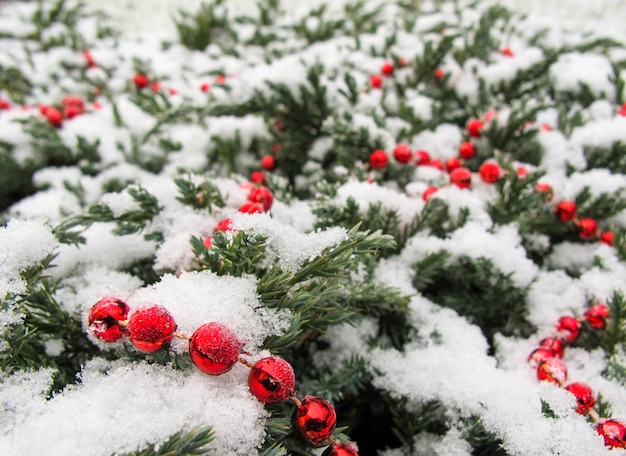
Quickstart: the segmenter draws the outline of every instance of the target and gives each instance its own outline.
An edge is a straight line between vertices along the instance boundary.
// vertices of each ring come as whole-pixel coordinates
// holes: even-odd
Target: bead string
[[[210,375],[221,375],[231,370],[235,363],[239,363],[249,368],[248,383],[251,394],[263,403],[280,403],[290,399],[296,406],[292,420],[292,427],[301,438],[309,444],[316,447],[328,445],[322,456],[358,456],[357,448],[352,444],[335,441],[332,437],[336,424],[336,413],[331,403],[318,396],[306,396],[300,400],[295,394],[295,376],[292,366],[282,358],[275,356],[265,357],[253,363],[241,356],[251,354],[242,349],[244,345],[229,328],[220,323],[212,322],[203,324],[190,336],[176,331],[177,325],[172,315],[163,307],[155,305],[131,311],[126,302],[114,297],[104,297],[91,308],[88,317],[89,332],[95,337],[105,342],[117,342],[127,337],[135,348],[146,353],[156,352],[167,347],[174,338],[188,341],[191,360],[199,370]]]

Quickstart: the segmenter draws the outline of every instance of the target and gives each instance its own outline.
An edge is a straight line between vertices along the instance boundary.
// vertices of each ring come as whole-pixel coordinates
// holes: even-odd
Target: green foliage
[[[243,231],[237,231],[230,240],[224,232],[219,231],[213,234],[210,248],[205,247],[203,239],[193,236],[190,241],[193,251],[197,257],[195,261],[198,265],[198,269],[208,269],[219,275],[227,275],[239,277],[245,274],[262,275],[266,269],[262,263],[265,258],[267,237],[260,235],[250,235]]]
[[[334,37],[337,32],[345,25],[345,19],[341,18],[336,19],[327,17],[326,12],[328,5],[322,4],[312,11],[297,24],[293,28],[297,35],[301,36],[310,44],[315,42],[328,40]]]
[[[224,0],[213,0],[212,2],[202,3],[198,11],[192,14],[182,10],[179,11],[180,18],[175,21],[180,43],[192,50],[204,51],[209,44],[218,44],[224,49],[233,46],[237,40],[236,32],[229,27],[230,20],[228,16],[228,12],[223,6]]]
[[[480,327],[491,346],[494,335],[500,333],[509,336],[513,335],[526,337],[532,333],[534,328],[525,318],[527,314],[526,301],[527,289],[519,288],[514,284],[510,274],[504,274],[495,267],[492,261],[486,258],[471,258],[467,256],[461,256],[453,260],[446,261],[446,255],[442,252],[434,252],[413,265],[415,272],[413,284],[425,297],[442,306],[451,308],[461,315],[465,316],[474,324]]]
[[[28,78],[17,67],[5,67],[4,65],[0,65],[0,92],[6,92],[12,99],[21,104],[24,103],[25,96],[31,93],[32,88],[32,84]]]
[[[186,431],[182,430],[171,436],[164,443],[148,444],[144,450],[140,450],[136,452],[124,453],[115,453],[115,456],[184,456],[203,455],[210,451],[210,444],[215,438],[215,433],[211,427],[201,427]]]
[[[207,210],[209,214],[213,213],[213,207],[223,208],[225,203],[219,190],[214,184],[207,180],[197,185],[190,181],[179,176],[175,181],[181,195],[177,200],[198,210]]]
[[[415,436],[419,433],[424,432],[428,432],[436,434],[443,434],[447,428],[445,416],[445,409],[439,401],[434,400],[428,401],[422,404],[412,404],[406,398],[393,399],[390,397],[386,397],[393,422],[392,429],[402,446],[414,451],[415,449]]]
[[[609,147],[585,147],[584,152],[587,163],[587,169],[596,168],[601,168],[608,169],[615,174],[626,174],[626,143],[620,141],[616,141]]]
[[[486,430],[482,421],[479,417],[473,417],[464,420],[465,429],[464,430],[465,438],[472,447],[472,455],[477,456],[507,456],[508,454],[504,448],[502,440]]]

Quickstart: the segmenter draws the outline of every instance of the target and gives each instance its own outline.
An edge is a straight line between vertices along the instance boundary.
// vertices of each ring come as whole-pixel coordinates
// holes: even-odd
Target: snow
[[[269,82],[285,85],[298,94],[309,66],[320,60],[327,68],[323,78],[332,109],[351,116],[350,131],[364,130],[390,154],[401,131],[412,126],[397,115],[403,103],[422,121],[432,121],[440,107],[420,84],[407,90],[403,100],[393,92],[394,80],[384,79],[384,91],[367,90],[370,74],[378,72],[389,53],[412,59],[423,51],[427,39],[439,40],[438,27],[456,18],[452,2],[435,11],[437,2],[424,2],[434,13],[419,16],[411,32],[400,32],[388,52],[383,52],[388,24],[362,38],[359,50],[351,39],[339,37],[309,46],[284,29],[284,40],[264,48],[238,45],[240,56],[226,55],[214,44],[201,53],[176,44],[163,48],[162,41],[177,37],[168,15],[178,8],[196,9],[200,0],[139,2],[90,0],[90,8],[104,7],[124,29],[124,39],[87,43],[99,68],[84,71],[85,78],[106,83],[106,96],[97,99],[104,105],[66,122],[58,132],[61,142],[76,153],[78,135],[90,142],[100,141],[98,173],[90,175],[77,166],[43,167],[32,178],[39,191],[11,206],[5,214],[11,219],[0,230],[0,295],[11,305],[0,311],[0,336],[4,336],[25,317],[15,300],[29,291],[23,273],[55,253],[54,266],[44,272],[59,284],[53,296],[70,315],[80,318],[87,332],[87,314],[93,303],[106,296],[120,297],[133,309],[156,304],[168,308],[184,335],[210,320],[226,324],[245,344],[247,360],[269,355],[262,342],[289,331],[292,311],[264,308],[257,293],[258,278],[251,276],[234,277],[191,271],[195,257],[188,240],[210,235],[221,219],[232,216],[234,229],[268,237],[266,262],[294,274],[307,262],[349,238],[345,227],[315,230],[314,203],[290,199],[278,192],[270,214],[240,214],[236,209],[248,198],[243,176],[215,177],[216,139],[241,141],[233,159],[239,164],[256,163],[248,150],[256,141],[275,141],[270,119],[255,115],[210,117],[201,109],[247,101],[255,92],[267,93]],[[501,438],[508,454],[528,456],[556,454],[619,455],[626,451],[609,451],[589,423],[575,412],[574,398],[559,387],[538,382],[525,360],[541,338],[554,333],[555,322],[563,315],[581,316],[591,301],[605,302],[617,290],[624,290],[626,267],[614,248],[597,242],[552,241],[542,234],[521,235],[519,224],[495,225],[487,207],[497,196],[496,190],[474,174],[471,191],[449,185],[447,173],[425,165],[415,168],[405,189],[373,181],[384,173],[374,172],[357,181],[347,168],[336,166],[335,175],[344,177],[332,202],[341,208],[352,197],[363,213],[374,204],[397,213],[402,229],[429,207],[420,197],[429,184],[441,187],[433,197],[447,204],[452,222],[467,210],[465,224],[442,237],[421,231],[411,237],[400,253],[378,261],[371,279],[410,296],[410,320],[419,331],[402,350],[370,345],[380,329],[373,317],[331,327],[320,338],[330,347],[312,355],[317,368],[330,368],[356,354],[368,362],[375,387],[416,407],[433,400],[441,402],[450,429],[443,435],[424,433],[415,436],[416,455],[462,456],[472,454],[460,418],[479,417],[487,431]],[[0,454],[53,454],[98,456],[137,450],[194,426],[213,426],[216,433],[210,454],[255,455],[264,439],[267,410],[247,391],[247,368],[239,363],[227,374],[217,377],[142,361],[110,361],[98,355],[82,367],[80,381],[47,398],[54,370],[3,372],[0,384]],[[538,131],[537,139],[544,151],[539,168],[547,172],[541,179],[555,189],[554,201],[573,198],[587,187],[594,196],[616,194],[626,188],[626,177],[605,169],[586,169],[585,149],[626,142],[626,116],[619,116],[610,58],[605,55],[573,52],[560,56],[548,75],[559,95],[579,91],[584,83],[600,100],[580,109],[584,123],[568,134],[558,131],[558,110],[549,108],[537,114],[536,125],[549,124],[554,131]],[[513,58],[494,50],[487,61],[468,59],[462,66],[448,59],[442,65],[450,75],[450,88],[460,97],[476,103],[480,77],[493,90],[544,58],[544,51],[527,40],[533,33],[558,21],[575,30],[573,35],[552,28],[545,36],[545,45],[578,44],[589,29],[625,40],[623,21],[626,5],[613,0],[564,2],[489,0],[489,4],[512,4],[531,15],[498,39],[513,50]],[[425,298],[412,285],[415,263],[442,249],[451,254],[449,261],[464,256],[489,259],[498,271],[511,277],[516,287],[527,290],[528,321],[538,329],[530,338],[494,337],[495,356],[479,327],[457,313]],[[85,64],[79,52],[63,47],[33,53],[18,40],[5,40],[8,50],[0,56],[0,63],[22,67],[36,86],[27,104],[56,103],[67,93],[86,94],[93,86],[71,67]],[[86,242],[79,245],[58,244],[51,229],[69,215],[84,213],[91,204],[103,203],[119,218],[139,207],[127,191],[115,192],[103,188],[113,181],[136,183],[157,199],[159,211],[141,232],[117,237],[112,223],[94,223],[81,233]],[[571,380],[586,382],[611,403],[615,416],[626,418],[626,398],[620,383],[603,375],[607,362],[604,351],[568,347],[566,358]],[[160,136],[182,147],[168,155],[162,173],[151,174],[129,159],[132,145],[179,107],[194,107],[202,122],[173,121],[162,126]],[[413,149],[427,150],[435,160],[456,157],[466,132],[453,123],[438,123],[406,140]],[[12,154],[18,163],[41,159],[18,121],[38,116],[36,109],[0,111],[0,140],[15,145]],[[207,181],[219,188],[226,207],[200,211],[182,203],[173,179],[180,175],[197,185]],[[135,104],[131,79],[140,66],[161,85],[168,108],[153,114]],[[323,163],[335,147],[331,135],[319,138],[307,152],[306,175],[295,178],[295,189],[309,188],[323,177]],[[33,30],[27,19],[34,6],[19,2],[3,7],[0,30],[24,36]],[[147,285],[129,270],[137,260],[148,262],[159,274],[158,282]],[[361,92],[354,107],[338,94],[349,72]],[[63,340],[51,337],[43,342],[46,355],[57,358],[67,350]],[[108,357],[132,348],[127,342],[107,344],[91,339]],[[299,11],[318,3],[292,0],[281,22],[287,24]],[[161,154],[156,136],[137,149],[144,160]],[[547,252],[543,265],[534,264],[523,246],[531,244]],[[188,351],[187,340],[177,337],[170,348],[178,356]],[[499,124],[505,125],[511,113],[510,107],[496,106]],[[467,26],[479,17],[480,8],[465,11],[462,20]],[[240,39],[253,37],[251,25],[239,24]],[[540,401],[547,402],[559,419],[543,416]],[[626,224],[624,212],[601,227]],[[411,68],[396,70],[397,81],[411,77]],[[273,49],[286,55],[267,62],[267,50]],[[242,0],[232,8],[250,10],[253,0]],[[329,116],[322,127],[332,129],[339,119]],[[216,73],[226,75],[228,87],[215,82]],[[305,27],[314,29],[320,20],[308,16]],[[390,449],[379,454],[397,456],[407,449]],[[146,234],[162,234],[163,241],[146,240]],[[198,90],[203,81],[212,85],[208,94]],[[275,188],[287,187],[286,180],[275,177]],[[52,38],[65,30],[56,27],[46,32]],[[357,283],[368,276],[362,271],[351,278]],[[80,26],[93,35],[94,22]],[[333,2],[330,15],[346,2]],[[399,14],[393,4],[383,14]],[[514,151],[500,151],[514,162]],[[175,88],[179,94],[167,97],[167,89]],[[1,339],[0,352],[10,347]]]

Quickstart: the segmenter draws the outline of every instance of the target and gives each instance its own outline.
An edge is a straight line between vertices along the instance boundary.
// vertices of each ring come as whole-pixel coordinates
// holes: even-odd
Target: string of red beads
[[[626,448],[626,423],[617,419],[609,418],[601,419],[595,409],[596,399],[591,388],[587,385],[580,382],[566,383],[568,379],[568,370],[562,359],[565,353],[565,345],[575,342],[579,338],[585,321],[591,328],[599,330],[605,329],[609,313],[608,307],[603,304],[594,304],[588,308],[583,317],[579,318],[568,316],[561,317],[555,327],[556,335],[544,338],[539,342],[539,346],[530,353],[528,361],[532,368],[536,368],[536,374],[539,381],[547,381],[562,387],[576,397],[577,406],[576,412],[582,415],[588,415],[597,423],[596,430],[603,437],[606,447]]]
[[[105,342],[115,342],[127,337],[135,348],[143,352],[150,353],[166,348],[174,338],[189,340],[189,354],[194,365],[201,371],[209,375],[221,375],[231,370],[237,362],[249,367],[248,384],[251,394],[262,403],[280,403],[290,399],[296,406],[292,418],[292,428],[305,441],[312,446],[319,447],[327,443],[329,447],[322,454],[327,456],[358,456],[357,446],[334,441],[332,436],[337,420],[335,409],[329,401],[317,396],[306,396],[301,400],[295,396],[295,374],[291,365],[284,359],[276,356],[264,357],[253,364],[240,356],[247,353],[243,350],[244,344],[229,327],[219,322],[207,322],[195,330],[191,337],[176,332],[177,326],[174,318],[168,310],[158,305],[149,306],[131,311],[129,306],[123,301],[115,297],[104,297],[93,306],[88,315],[89,330],[93,336]],[[229,228],[229,221],[223,221],[223,228]]]

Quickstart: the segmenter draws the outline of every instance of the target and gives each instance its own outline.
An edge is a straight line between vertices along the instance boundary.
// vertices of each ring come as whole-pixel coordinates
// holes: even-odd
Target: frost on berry
[[[209,322],[199,327],[192,335],[189,342],[189,351],[192,361],[201,371],[211,375],[219,375],[228,372],[236,363],[241,352],[241,344],[232,330],[222,324],[215,322]]]
[[[567,379],[568,375],[567,369],[564,363],[559,358],[551,357],[553,358],[548,358],[541,362],[537,368],[537,378],[541,381],[546,381],[560,385],[564,384]]]
[[[88,316],[88,321],[89,329],[95,337],[106,342],[114,342],[118,340],[125,334],[126,330],[125,326],[119,323],[127,320],[129,309],[128,305],[123,301],[117,298],[111,297],[104,297],[92,307]]]
[[[151,353],[161,349],[173,340],[177,325],[173,317],[168,310],[161,306],[154,306],[136,310],[131,314],[128,323],[128,335],[133,345],[138,349],[144,352]]]
[[[596,329],[604,329],[606,326],[606,321],[609,317],[609,310],[607,306],[603,304],[594,304],[586,311],[584,315],[589,325]]]
[[[575,396],[577,401],[577,413],[584,415],[587,415],[592,407],[594,406],[596,401],[593,395],[591,388],[587,385],[583,383],[576,382],[566,385],[565,389]]]
[[[295,375],[293,369],[289,363],[283,359],[278,357],[267,357],[256,362],[251,369],[248,378],[248,382],[251,393],[260,401],[264,403],[277,403],[282,402],[292,396],[295,385]]]
[[[334,443],[334,444],[325,449],[321,456],[358,456],[358,452],[356,447],[350,444],[342,443]]]
[[[626,425],[617,419],[607,419],[600,422],[597,427],[597,432],[602,435],[606,446],[617,448],[626,448]]]

